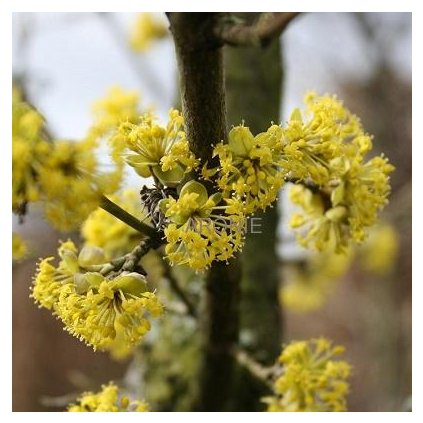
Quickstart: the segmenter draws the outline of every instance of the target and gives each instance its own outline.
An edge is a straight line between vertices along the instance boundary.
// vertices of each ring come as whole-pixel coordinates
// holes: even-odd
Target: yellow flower
[[[27,254],[28,250],[27,246],[25,242],[20,235],[14,232],[12,234],[12,258],[17,261],[22,260]]]
[[[165,215],[169,219],[169,223],[165,230],[167,244],[165,249],[167,257],[172,264],[186,264],[197,271],[208,267],[214,261],[226,261],[242,248],[245,220],[243,214],[239,211],[242,207],[236,207],[230,202],[226,205],[219,205],[222,201],[222,196],[218,193],[209,197],[206,188],[198,182],[190,181],[181,189],[179,199],[170,198],[160,201],[160,207]]]
[[[344,154],[356,156],[357,149],[362,155],[371,148],[371,138],[364,131],[358,118],[349,112],[336,97],[326,96],[319,96],[314,93],[308,93],[305,98],[307,108],[305,114],[309,119],[304,122],[300,109],[295,109],[287,125],[283,130],[282,140],[283,148],[280,163],[289,176],[301,180],[311,178],[315,184],[320,185],[327,183],[330,177],[329,161]]]
[[[268,405],[267,411],[280,412],[309,412],[346,411],[346,396],[349,390],[349,385],[347,381],[351,371],[350,365],[345,361],[335,361],[335,357],[343,353],[344,348],[340,346],[332,346],[331,342],[323,338],[294,342],[286,346],[279,358],[279,362],[282,366],[282,374],[275,381],[273,387],[273,396],[263,399]]]
[[[46,215],[52,224],[61,230],[69,230],[73,229],[83,222],[93,210],[99,206],[103,194],[109,194],[114,192],[118,189],[121,179],[121,169],[118,165],[110,172],[99,172],[99,164],[95,155],[96,142],[88,139],[82,142],[62,141],[56,141],[52,150],[46,159],[43,166],[38,170],[38,181],[42,191]]]
[[[62,320],[65,325],[66,330],[95,349],[114,350],[117,346],[131,348],[138,344],[142,338],[150,329],[149,316],[156,317],[162,314],[163,308],[153,293],[148,291],[145,277],[137,273],[125,271],[119,273],[113,271],[114,267],[107,263],[103,252],[100,248],[85,246],[79,254],[74,244],[69,241],[62,244],[59,250],[60,261],[57,267],[51,264],[53,257],[42,260],[39,265],[31,295],[40,306],[50,309]]]
[[[191,151],[190,153],[187,139],[183,130],[183,118],[177,110],[170,110],[169,115],[169,122],[165,128],[156,124],[151,114],[145,114],[140,119],[139,124],[123,123],[119,129],[119,135],[124,142],[128,150],[132,152],[126,155],[126,160],[129,165],[133,167],[140,176],[144,177],[148,177],[153,175],[160,180],[163,185],[170,186],[175,186],[179,184],[186,173],[197,167],[198,163]]]
[[[155,18],[152,13],[142,13],[138,14],[130,35],[130,44],[132,49],[136,52],[144,52],[151,46],[154,41],[165,38],[168,34],[167,28],[164,23]]]
[[[369,233],[369,236],[359,250],[359,256],[361,264],[365,270],[381,276],[388,274],[392,270],[395,265],[398,254],[399,246],[399,236],[394,227],[388,224],[383,224],[375,226]]]
[[[128,122],[135,123],[140,115],[139,100],[139,94],[135,91],[125,90],[118,86],[112,86],[108,91],[105,96],[94,103],[92,108],[94,117],[94,122],[88,132],[87,138],[97,139],[106,137],[111,148],[111,154],[113,159],[118,162],[122,161],[122,153],[125,147],[125,143],[117,133],[119,126],[122,122]]]
[[[108,258],[121,255],[133,249],[141,239],[142,235],[137,231],[123,222],[102,209],[98,208],[90,214],[83,224],[81,232],[85,242],[89,245],[100,247],[104,250]],[[139,219],[145,222],[145,216],[142,210],[139,193],[134,190],[129,189],[118,195],[110,196],[111,200],[120,205],[123,209]]]
[[[88,273],[85,277],[92,285],[86,293],[78,294],[74,285],[65,285],[60,292],[58,307],[58,315],[66,326],[66,330],[82,341],[96,349],[105,350],[114,348],[116,343],[122,343],[130,348],[136,346],[151,327],[148,316],[157,317],[162,314],[163,310],[154,293],[145,291],[145,278],[135,273],[123,273],[112,279],[107,279],[98,273]]]
[[[301,113],[297,110],[293,113],[290,121],[283,131],[283,152],[280,163],[287,172],[287,177],[303,184],[310,189],[295,187],[292,192],[291,198],[293,202],[303,208],[303,213],[294,215],[291,223],[292,227],[306,229],[297,236],[301,244],[306,246],[310,244],[319,250],[324,250],[330,243],[335,246],[336,251],[344,251],[350,239],[360,242],[365,238],[367,227],[375,223],[378,212],[382,210],[387,203],[387,198],[390,192],[389,174],[395,169],[382,154],[365,162],[365,156],[372,148],[371,137],[365,133],[358,118],[349,112],[336,98],[327,96],[320,97],[312,93],[306,97],[307,111],[312,117],[307,123],[303,123]]]
[[[290,199],[294,204],[299,206],[303,209],[303,213],[295,213],[291,218],[290,224],[293,229],[306,227],[305,233],[301,232],[297,233],[297,239],[302,246],[306,247],[311,243],[317,250],[322,251],[329,247],[335,246],[335,252],[344,252],[348,245],[349,239],[347,229],[347,225],[343,224],[346,218],[346,209],[343,207],[328,210],[328,214],[325,209],[326,203],[326,197],[320,193],[315,193],[301,185],[294,185],[290,191]]]
[[[105,97],[98,100],[94,103],[92,108],[95,119],[95,127],[103,129],[104,132],[117,127],[121,121],[135,121],[138,117],[139,94],[135,91],[126,91],[118,86],[112,86],[105,95]]]
[[[286,282],[279,292],[279,299],[285,308],[299,312],[309,312],[318,309],[324,305],[336,287],[339,280],[347,271],[352,260],[353,256],[352,251],[349,249],[346,254],[337,254],[330,250],[323,252],[313,252],[306,258],[304,262],[296,263],[286,267],[285,272],[285,278]]]
[[[67,409],[68,412],[149,412],[149,407],[146,402],[137,400],[131,402],[127,396],[120,396],[118,387],[113,383],[111,382],[107,385],[102,385],[102,389],[99,393],[86,392],[79,397],[76,404],[70,404]]]
[[[340,203],[345,204],[348,209],[348,223],[350,227],[351,236],[357,241],[361,241],[365,239],[365,235],[364,228],[372,225],[376,222],[378,212],[384,208],[388,202],[387,198],[390,193],[389,174],[395,169],[384,156],[377,156],[367,162],[360,163],[356,160],[345,165],[345,172],[341,177],[341,184],[343,192],[343,199],[339,199]]]
[[[234,127],[228,134],[228,144],[220,143],[214,149],[214,155],[219,157],[219,165],[217,183],[225,198],[237,197],[244,203],[244,213],[250,214],[259,209],[264,209],[269,206],[276,200],[279,190],[284,182],[283,175],[278,164],[278,150],[280,146],[280,128],[274,124],[269,130],[254,137],[248,128],[243,126]],[[205,168],[202,172],[203,177],[211,177],[216,171]]]
[[[44,121],[39,113],[14,95],[12,107],[13,111],[12,136],[12,210],[19,215],[25,214],[27,202],[43,201],[47,218],[60,230],[71,230],[81,223],[99,204],[102,194],[109,194],[115,192],[120,183],[122,171],[122,165],[117,164],[112,171],[102,173],[94,151],[98,147],[96,138],[90,137],[80,142],[62,141],[48,142],[43,125]]]
[[[40,200],[41,194],[37,179],[37,174],[40,167],[42,167],[44,159],[50,152],[51,146],[45,139],[43,135],[43,129],[44,121],[41,115],[37,111],[27,104],[21,101],[17,94],[13,96],[12,109],[12,208],[15,213],[20,214],[25,214],[26,203]]]
[[[56,311],[57,304],[61,288],[66,284],[74,283],[74,275],[79,269],[76,253],[77,249],[73,242],[69,240],[60,244],[58,251],[60,259],[57,268],[51,264],[55,257],[49,257],[40,261],[37,268],[37,273],[34,279],[32,288],[31,296],[39,306],[51,310]]]
[[[378,212],[382,210],[387,203],[387,198],[390,192],[389,174],[394,168],[382,156],[374,158],[367,162],[360,162],[359,159],[351,160],[344,158],[334,159],[333,168],[334,177],[316,193],[304,186],[297,185],[293,187],[290,193],[291,201],[303,209],[303,213],[295,213],[291,220],[291,228],[305,228],[305,232],[296,234],[301,245],[306,246],[310,244],[321,251],[333,244],[337,252],[345,251],[351,239],[360,242],[364,240],[366,235],[365,229],[376,222]]]

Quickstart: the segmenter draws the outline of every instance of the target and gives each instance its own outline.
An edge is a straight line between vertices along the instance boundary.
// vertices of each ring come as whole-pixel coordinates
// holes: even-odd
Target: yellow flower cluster
[[[350,365],[345,361],[339,361],[334,358],[343,353],[345,348],[338,346],[333,347],[331,342],[323,338],[294,342],[285,347],[279,358],[279,362],[282,366],[282,374],[275,380],[273,387],[274,395],[263,399],[268,405],[268,411],[277,412],[333,412],[346,411],[346,396],[350,387],[347,381],[351,371]]]
[[[371,138],[364,132],[359,120],[356,116],[350,113],[336,97],[326,96],[319,96],[314,93],[308,93],[305,97],[306,108],[305,115],[308,119],[304,123],[302,115],[299,109],[294,110],[289,121],[283,131],[283,155],[281,163],[288,175],[299,180],[311,179],[317,186],[322,186],[328,183],[331,178],[330,161],[344,155],[354,158],[357,154],[362,154],[371,149]]]
[[[70,230],[75,228],[87,218],[89,214],[99,206],[102,194],[109,194],[114,192],[118,189],[121,179],[121,170],[117,167],[109,173],[100,173],[99,164],[95,155],[96,142],[88,139],[80,142],[64,141],[55,141],[50,151],[38,173],[38,181],[42,189],[45,208],[47,218],[58,228],[62,230]]]
[[[165,249],[167,257],[172,264],[188,264],[192,269],[200,270],[208,267],[214,261],[226,261],[242,248],[245,220],[242,210],[242,204],[234,200],[227,200],[226,204],[218,205],[223,201],[220,192],[209,196],[204,185],[196,181],[190,181],[183,186],[178,199],[170,198],[161,201],[160,206],[169,223],[165,230],[167,244]]]
[[[102,209],[99,208],[90,214],[83,224],[81,233],[87,245],[96,246],[103,249],[107,258],[123,255],[135,247],[137,243],[141,240],[142,234]],[[122,194],[110,196],[110,199],[132,215],[145,222],[145,216],[143,216],[139,195],[135,190],[127,189]]]
[[[346,273],[353,259],[353,255],[350,248],[346,254],[338,254],[330,250],[323,252],[312,252],[308,258],[303,262],[291,264],[286,266],[285,277],[287,283],[283,285],[279,292],[279,298],[284,307],[290,310],[301,312],[309,312],[318,309],[326,302],[337,285],[337,281]]]
[[[24,214],[26,204],[31,201],[43,201],[47,219],[60,230],[70,230],[76,227],[99,205],[102,194],[112,193],[118,188],[121,178],[121,169],[118,165],[111,172],[101,172],[95,153],[98,143],[94,138],[88,138],[80,142],[64,141],[48,142],[44,133],[42,116],[27,104],[14,97],[13,105],[12,146],[12,173],[12,210],[19,214]]]
[[[127,149],[131,151],[126,157],[126,162],[135,169],[138,174],[143,177],[155,176],[163,185],[170,187],[174,187],[180,183],[186,173],[188,173],[198,165],[198,161],[189,149],[188,141],[183,130],[184,121],[182,115],[176,110],[172,109],[169,113],[169,122],[165,128],[156,124],[151,114],[146,114],[141,117],[138,124],[133,124],[129,122],[121,124],[119,131],[119,137],[124,140]]]
[[[150,329],[150,323],[147,316],[157,317],[162,314],[163,308],[153,293],[147,290],[147,282],[144,276],[133,272],[113,272],[114,268],[111,264],[107,263],[103,251],[99,248],[86,246],[79,252],[72,241],[63,242],[58,250],[60,261],[56,267],[51,263],[54,257],[49,257],[41,261],[38,266],[38,271],[35,277],[31,295],[40,306],[53,311],[62,321],[69,332],[95,349],[110,350],[121,347],[130,348],[138,344],[142,338]]]
[[[377,225],[369,232],[369,236],[358,251],[361,265],[367,271],[380,276],[386,275],[392,270],[395,265],[399,250],[399,236],[394,227],[386,223]]]
[[[76,404],[70,404],[67,409],[68,412],[149,412],[149,405],[143,401],[136,400],[132,401],[126,396],[120,396],[118,387],[113,383],[111,382],[107,385],[102,385],[102,389],[99,393],[88,392],[84,393],[81,397],[79,397]]]
[[[335,98],[327,96],[321,97],[311,94],[307,98],[308,111],[313,115],[308,123],[303,123],[300,112],[296,111],[284,132],[285,153],[284,162],[285,169],[289,170],[288,177],[305,185],[293,187],[290,199],[304,210],[293,215],[291,222],[292,228],[304,228],[303,233],[299,232],[298,237],[300,243],[305,246],[311,245],[321,251],[333,243],[336,251],[344,251],[351,239],[359,242],[365,239],[365,229],[375,223],[378,213],[387,203],[387,198],[390,192],[389,174],[395,169],[382,154],[365,162],[365,156],[372,148],[371,138],[364,131],[357,117],[353,115]]]
[[[169,34],[164,23],[155,18],[152,13],[140,13],[137,17],[130,35],[130,47],[136,52],[144,52],[152,45],[154,41],[165,38]]]
[[[40,188],[37,182],[37,178],[38,170],[42,167],[44,158],[50,152],[50,146],[43,135],[43,127],[44,121],[41,115],[34,109],[27,104],[21,101],[18,91],[14,91],[12,106],[12,113],[13,117],[12,122],[12,208],[15,213],[24,214],[26,205],[29,202],[37,201],[41,198]]]
[[[27,254],[28,250],[27,246],[25,242],[20,235],[14,232],[12,234],[12,256],[13,260],[18,261],[24,259]]]
[[[203,177],[208,178],[217,172],[217,184],[225,198],[235,197],[244,203],[244,212],[249,215],[260,209],[264,209],[272,204],[276,200],[279,190],[284,183],[283,174],[279,165],[279,156],[281,128],[273,124],[267,131],[254,137],[248,127],[240,126],[232,128],[228,135],[228,144],[220,143],[214,149],[214,156],[218,156],[220,165],[218,170],[203,169]]]
[[[125,90],[118,86],[112,86],[108,91],[105,96],[94,103],[92,109],[94,118],[94,122],[88,132],[88,138],[97,139],[106,138],[111,148],[111,155],[114,160],[119,163],[122,161],[122,153],[125,147],[125,143],[117,134],[117,130],[121,122],[128,122],[135,123],[141,113],[139,105],[140,100],[139,95],[136,91]]]

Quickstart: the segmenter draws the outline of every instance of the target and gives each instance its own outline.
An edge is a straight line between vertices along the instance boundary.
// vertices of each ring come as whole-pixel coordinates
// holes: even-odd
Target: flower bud
[[[146,278],[142,275],[138,273],[133,272],[129,273],[123,272],[120,276],[113,281],[113,288],[116,290],[122,290],[124,293],[131,294],[138,296],[147,290],[147,285]]]
[[[75,273],[79,270],[78,261],[77,257],[74,251],[66,249],[62,251],[62,259],[66,266],[69,270],[71,273]]]
[[[181,198],[186,194],[194,193],[198,194],[197,203],[199,207],[206,203],[208,199],[208,194],[206,189],[204,185],[194,180],[190,180],[192,181],[187,182],[182,188],[180,192],[180,198]]]
[[[325,215],[330,221],[334,222],[338,222],[345,218],[347,211],[346,207],[340,206],[331,209],[326,212]]]
[[[228,140],[229,138],[228,144],[231,151],[237,156],[248,156],[249,152],[253,146],[254,142],[254,137],[250,131],[248,127],[241,126],[237,126],[232,129],[229,133]]]
[[[82,267],[86,267],[91,265],[95,265],[102,264],[106,262],[106,260],[103,249],[95,246],[84,246],[81,250],[78,257],[78,264]]]

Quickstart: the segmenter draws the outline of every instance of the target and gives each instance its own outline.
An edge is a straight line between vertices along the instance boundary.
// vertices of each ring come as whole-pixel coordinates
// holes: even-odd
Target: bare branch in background
[[[243,22],[231,22],[230,19],[223,19],[220,25],[217,26],[215,31],[217,38],[226,44],[236,46],[265,46],[270,43],[273,39],[279,37],[293,19],[300,14],[297,12],[280,12],[276,13],[262,13],[259,18],[255,23],[251,24]]]
[[[270,367],[266,367],[257,361],[249,354],[245,351],[239,348],[234,348],[233,353],[238,363],[249,371],[251,375],[270,387],[272,387],[272,378],[276,375],[278,370],[278,366],[276,365]]]

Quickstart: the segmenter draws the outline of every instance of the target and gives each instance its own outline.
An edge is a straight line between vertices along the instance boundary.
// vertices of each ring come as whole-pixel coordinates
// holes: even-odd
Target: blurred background
[[[383,152],[397,168],[391,179],[393,189],[390,202],[382,216],[382,223],[375,229],[366,245],[352,253],[341,264],[330,258],[313,257],[299,248],[287,226],[290,210],[285,191],[281,193],[277,239],[280,283],[279,298],[283,312],[283,342],[319,336],[325,336],[346,347],[346,357],[354,367],[348,404],[351,411],[399,411],[411,408],[411,92],[411,13],[309,13],[296,18],[281,39],[282,63],[284,75],[280,121],[286,120],[294,107],[301,107],[304,92],[335,93],[362,120],[365,128],[374,135],[374,146],[377,153]],[[49,129],[55,138],[76,139],[83,137],[91,123],[91,105],[114,85],[140,92],[142,105],[145,109],[153,107],[160,118],[165,119],[168,109],[177,102],[177,71],[172,41],[169,36],[155,41],[146,49],[130,45],[139,18],[134,14],[51,13],[21,13],[13,15],[13,74],[26,98],[40,110],[47,120]],[[106,354],[92,351],[63,331],[60,323],[52,318],[49,312],[38,309],[27,296],[38,258],[55,254],[58,240],[68,237],[54,231],[44,220],[37,208],[32,207],[23,225],[14,220],[13,230],[23,235],[29,244],[29,254],[13,267],[13,411],[59,410],[81,390],[93,389],[110,380],[124,380],[131,385],[131,360],[115,362]],[[164,15],[155,14],[154,19],[167,25]],[[128,184],[135,184],[135,175],[128,173]],[[318,281],[309,274],[323,275]]]

